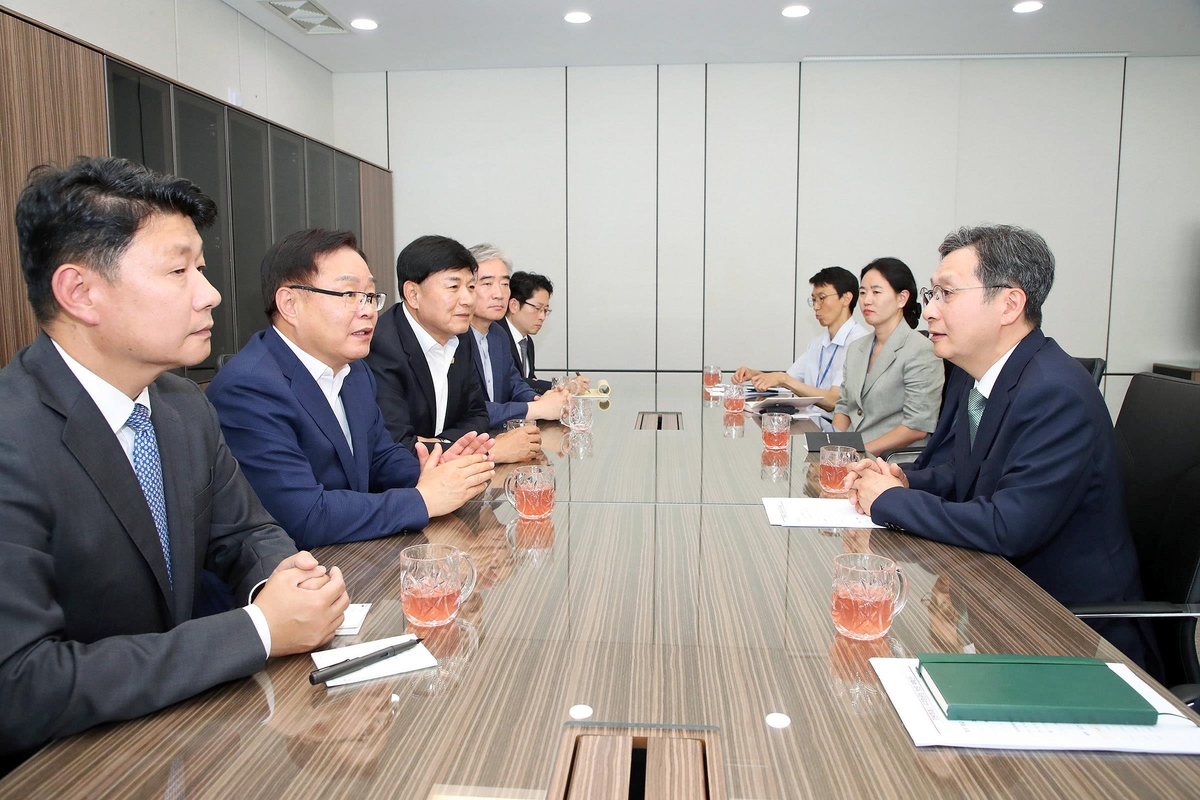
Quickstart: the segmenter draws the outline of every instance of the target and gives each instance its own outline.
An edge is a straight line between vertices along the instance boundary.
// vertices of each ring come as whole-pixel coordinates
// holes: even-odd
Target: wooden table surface
[[[591,439],[565,439],[557,427],[544,429],[547,456],[558,478],[557,504],[551,521],[521,524],[496,490],[418,534],[324,548],[318,558],[343,568],[353,601],[374,603],[359,636],[336,638],[333,647],[397,635],[407,630],[398,599],[398,551],[425,540],[454,543],[478,563],[479,583],[457,622],[426,637],[439,669],[332,690],[308,685],[309,656],[273,659],[259,676],[221,686],[148,718],[100,727],[51,745],[0,783],[0,797],[105,797],[544,798],[571,707],[591,706],[587,722],[716,727],[720,732],[729,798],[1000,797],[1185,797],[1200,792],[1200,759],[1171,756],[915,749],[868,664],[871,657],[962,650],[1123,657],[1003,559],[887,531],[771,528],[760,498],[815,493],[802,438],[794,436],[789,464],[763,454],[758,427],[748,415],[737,432],[719,407],[705,407],[696,374],[622,374],[610,377],[614,395],[607,410],[597,411]],[[896,559],[911,579],[910,598],[887,638],[855,643],[836,635],[828,612],[833,558],[838,553],[870,551]],[[637,411],[682,411],[683,431],[633,431]],[[791,726],[775,730],[763,720],[772,711],[790,715]]]

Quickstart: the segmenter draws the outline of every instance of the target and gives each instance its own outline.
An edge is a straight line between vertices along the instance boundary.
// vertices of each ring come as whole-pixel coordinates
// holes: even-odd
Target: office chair
[[[1166,683],[1183,702],[1193,703],[1200,699],[1200,668],[1195,639],[1200,608],[1200,528],[1195,519],[1200,488],[1200,383],[1149,373],[1141,373],[1133,377],[1115,425],[1119,455],[1125,481],[1125,496],[1131,532],[1137,552],[1146,600],[1142,602],[1075,605],[1069,609],[1080,618],[1148,618],[1162,657]]]
[[[215,363],[214,376],[221,370],[228,360],[232,358],[234,354],[228,353],[223,353],[218,355]]]
[[[1075,358],[1092,376],[1098,388],[1104,375],[1104,370],[1106,363],[1105,359],[1101,358]]]

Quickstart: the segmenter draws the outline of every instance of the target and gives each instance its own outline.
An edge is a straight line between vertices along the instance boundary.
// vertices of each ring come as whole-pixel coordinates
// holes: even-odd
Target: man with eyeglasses
[[[813,339],[802,356],[784,372],[764,372],[745,366],[740,366],[733,376],[735,384],[750,380],[758,391],[784,386],[800,397],[819,396],[818,406],[825,411],[826,419],[832,419],[832,411],[839,398],[846,352],[850,343],[868,334],[869,330],[853,318],[859,291],[858,281],[850,271],[838,266],[831,266],[821,270],[809,279],[812,289],[808,303],[826,333]]]
[[[553,388],[552,382],[537,378],[535,368],[535,349],[532,337],[538,333],[551,313],[550,300],[553,290],[553,283],[541,274],[518,271],[510,276],[510,293],[506,323],[512,340],[511,351],[513,359],[526,382],[539,394],[544,394]],[[576,374],[574,391],[580,393],[588,391],[590,383],[588,376]]]
[[[385,302],[351,232],[314,229],[292,233],[271,247],[261,265],[261,283],[270,327],[258,333],[219,371],[207,389],[230,447],[265,507],[302,548],[375,538],[425,527],[430,518],[453,512],[483,489],[495,470],[488,457],[489,437],[468,434],[449,447],[418,445],[415,455],[392,439],[377,401],[374,375],[362,360],[369,352],[377,318]]]
[[[1134,601],[1142,596],[1136,555],[1127,524],[1115,437],[1108,409],[1090,374],[1041,331],[1043,305],[1054,279],[1054,258],[1042,236],[1014,226],[961,228],[948,235],[939,248],[941,262],[922,298],[934,351],[970,376],[952,383],[939,422],[926,450],[935,449],[934,466],[902,468],[877,459],[858,462],[847,481],[852,501],[876,523],[942,542],[1004,556],[1062,604]],[[1138,627],[1123,621],[1088,622],[1134,660],[1145,665],[1146,639]]]

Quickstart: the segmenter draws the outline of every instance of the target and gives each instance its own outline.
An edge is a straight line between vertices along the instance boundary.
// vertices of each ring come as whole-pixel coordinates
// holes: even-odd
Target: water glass
[[[407,547],[400,552],[400,583],[402,610],[410,625],[416,627],[434,627],[448,624],[456,618],[462,604],[471,594],[476,584],[477,572],[474,560],[467,554],[450,545],[431,543]]]
[[[565,404],[560,414],[560,421],[572,431],[583,433],[591,430],[593,423],[593,417],[592,402],[585,400],[572,399],[569,403]]]
[[[761,415],[760,420],[763,444],[764,448],[775,450],[787,449],[790,441],[791,415],[782,413],[766,413]]]
[[[847,493],[845,482],[850,468],[859,458],[858,452],[854,447],[827,445],[820,448],[819,465],[819,480],[822,491],[841,496]]]
[[[709,389],[718,385],[721,383],[721,370],[719,366],[711,365],[703,367],[703,386]]]
[[[527,465],[518,467],[506,477],[504,484],[505,493],[509,503],[516,509],[518,516],[524,519],[543,519],[549,517],[553,511],[555,500],[555,481],[553,468],[548,465]]]
[[[745,387],[740,384],[725,384],[723,387],[723,403],[726,411],[739,413],[743,411],[745,407]]]
[[[530,424],[526,419],[513,419],[506,422],[505,427],[506,432],[520,429]]]
[[[859,553],[844,553],[835,557],[831,602],[831,615],[838,632],[851,639],[862,640],[879,639],[887,634],[895,617],[904,607],[908,592],[907,578],[893,560],[878,555]]]

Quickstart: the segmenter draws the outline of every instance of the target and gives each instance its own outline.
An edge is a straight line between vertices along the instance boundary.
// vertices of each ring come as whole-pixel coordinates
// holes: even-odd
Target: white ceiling
[[[1200,55],[1200,0],[1046,0],[1043,10],[1030,14],[1015,14],[1011,9],[1016,0],[317,0],[344,23],[361,16],[377,20],[377,31],[306,37],[273,11],[252,0],[224,0],[228,4],[333,72],[518,67],[795,61],[815,57],[856,57],[1090,53],[1127,53],[1134,56]],[[813,12],[805,18],[787,19],[779,12],[792,2],[804,2]],[[582,26],[566,23],[562,16],[573,9],[590,12],[594,20]]]

